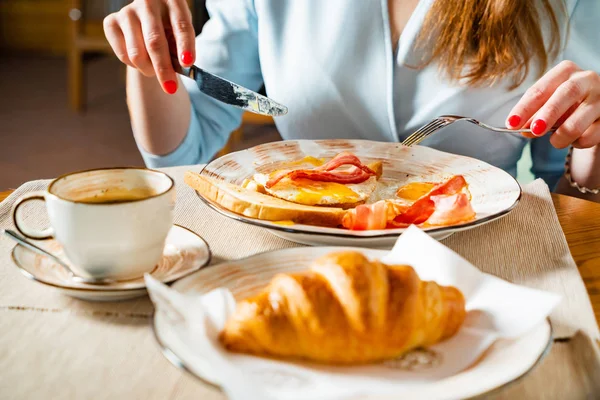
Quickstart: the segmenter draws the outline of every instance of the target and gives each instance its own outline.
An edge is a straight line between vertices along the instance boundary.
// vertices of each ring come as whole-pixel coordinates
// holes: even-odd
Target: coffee
[[[101,204],[114,203],[121,203],[139,200],[154,196],[157,193],[152,189],[143,187],[132,189],[128,189],[115,187],[101,190],[93,195],[77,198],[76,201],[82,203],[96,204],[103,203]]]
[[[175,196],[175,183],[169,176],[162,172],[141,168],[109,168],[67,174],[52,181],[46,191],[28,193],[19,199],[13,209],[13,218],[20,233],[32,239],[48,239],[54,237],[62,246],[75,274],[85,278],[99,278],[121,280],[138,278],[154,269],[162,256],[166,237],[172,227]],[[31,200],[45,200],[51,227],[42,229],[27,228],[25,214],[18,209],[24,203]]]

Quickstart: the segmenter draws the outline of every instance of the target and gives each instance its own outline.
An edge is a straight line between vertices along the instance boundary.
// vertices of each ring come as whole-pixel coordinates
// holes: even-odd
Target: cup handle
[[[38,200],[45,202],[45,191],[35,191],[22,196],[16,201],[12,212],[13,222],[17,230],[24,236],[30,239],[41,240],[51,239],[54,235],[54,231],[52,227],[50,227],[43,229],[36,229],[25,227],[23,223],[23,219],[19,210],[22,205],[29,201]]]

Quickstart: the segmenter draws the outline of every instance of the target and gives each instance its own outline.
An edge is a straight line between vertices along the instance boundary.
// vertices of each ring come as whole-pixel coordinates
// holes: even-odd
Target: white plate
[[[66,295],[77,298],[94,301],[116,301],[130,299],[147,294],[143,277],[135,279],[100,285],[88,284],[72,279],[71,275],[55,262],[20,245],[16,245],[11,253],[13,262],[25,276],[35,281],[54,287]],[[157,279],[165,283],[170,283],[197,271],[208,264],[211,258],[211,252],[205,240],[195,233],[179,225],[174,225],[167,236],[163,256],[151,274]],[[37,245],[49,251],[68,262],[60,244],[54,240],[36,241]]]
[[[446,398],[450,399],[474,397],[497,390],[521,378],[534,368],[549,350],[552,344],[552,329],[548,321],[544,321],[525,335],[515,340],[498,340],[484,354],[476,364],[451,377],[415,386],[410,398],[431,398],[430,393],[444,393]],[[219,264],[207,270],[202,270],[174,283],[171,288],[185,294],[203,294],[220,287],[229,289],[237,300],[256,294],[278,273],[288,273],[306,269],[312,260],[327,253],[343,249],[332,247],[321,247],[317,248],[296,248],[264,253],[241,260]],[[186,345],[181,339],[180,333],[169,323],[163,313],[157,312],[154,317],[154,332],[165,356],[175,365],[186,370],[195,376],[212,385],[219,386],[219,378],[209,364]],[[387,251],[368,249],[357,249],[370,258],[381,258],[386,255]]]
[[[452,154],[421,146],[406,147],[398,143],[338,139],[313,141],[305,140],[272,142],[245,150],[228,154],[208,164],[200,173],[238,186],[255,174],[268,172],[285,167],[286,163],[302,159],[308,156],[328,159],[345,150],[356,154],[364,164],[379,160],[383,162],[383,175],[380,180],[381,184],[395,188],[414,181],[440,182],[454,175],[463,175],[468,183],[472,198],[471,203],[477,215],[474,221],[452,226],[421,228],[439,241],[457,231],[470,229],[504,216],[515,207],[521,197],[521,187],[511,175],[500,169],[476,159]],[[330,228],[298,224],[287,226],[234,213],[199,194],[200,198],[211,207],[225,216],[247,223],[267,228],[272,233],[285,239],[304,244],[373,247],[391,247],[405,228],[367,231],[351,231],[340,228]],[[300,164],[296,168],[305,167]]]

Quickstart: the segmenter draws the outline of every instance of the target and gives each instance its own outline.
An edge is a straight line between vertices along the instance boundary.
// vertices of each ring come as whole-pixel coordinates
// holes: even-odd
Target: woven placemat
[[[570,252],[555,211],[547,185],[541,179],[525,186],[522,199],[515,209],[505,217],[477,228],[454,234],[442,242],[484,271],[512,282],[557,293],[562,296],[562,302],[551,318],[557,338],[571,336],[579,328],[594,337],[598,337],[598,328],[587,292]],[[202,166],[168,168],[164,170],[176,180],[177,200],[175,211],[175,222],[197,232],[207,240],[213,252],[213,264],[223,260],[237,259],[261,252],[299,245],[272,235],[264,229],[227,218],[206,206],[197,196],[193,190],[183,183],[183,175],[186,170],[201,170]],[[52,289],[25,279],[11,262],[10,252],[14,244],[8,238],[0,238],[0,307],[23,307],[37,309],[69,310],[79,312],[109,312],[117,315],[138,314],[149,315],[152,311],[152,306],[147,298],[118,303],[90,303],[72,299],[61,295]],[[12,228],[11,208],[17,198],[25,193],[46,188],[49,181],[35,181],[24,184],[0,205],[0,228]],[[26,213],[29,224],[41,225],[47,224],[43,204],[39,202],[27,206]]]
[[[161,354],[150,327],[153,309],[148,297],[117,303],[93,303],[69,298],[48,287],[25,278],[11,262],[10,252],[14,245],[9,239],[0,236],[0,318],[4,332],[0,337],[0,393],[8,398],[46,398],[50,392],[60,399],[107,398],[181,399],[186,398],[223,399],[222,393],[171,366]],[[483,270],[513,282],[558,293],[564,300],[551,318],[556,337],[569,337],[579,329],[594,338],[598,337],[598,330],[590,302],[575,263],[570,254],[553,206],[548,188],[541,180],[524,187],[524,195],[519,205],[507,216],[499,220],[466,232],[457,233],[444,240],[445,244]],[[274,236],[260,228],[229,219],[208,208],[182,180],[184,172],[189,169],[199,171],[201,166],[164,169],[177,181],[176,222],[197,232],[207,240],[214,254],[213,264],[223,260],[240,258],[264,251],[300,246]],[[576,342],[556,343],[549,357],[527,378],[499,393],[494,398],[566,398],[571,395],[581,398],[593,398],[599,389],[593,374],[577,360],[589,359],[598,365],[598,357],[589,339],[583,340],[581,334]],[[11,208],[18,197],[32,191],[45,189],[49,181],[36,181],[24,184],[0,205],[0,228],[12,228]],[[25,208],[28,224],[43,226],[47,223],[42,203],[33,203]],[[568,383],[555,378],[569,376]]]

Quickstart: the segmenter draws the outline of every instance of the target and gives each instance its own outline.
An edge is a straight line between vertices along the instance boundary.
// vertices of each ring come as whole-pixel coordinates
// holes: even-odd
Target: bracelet
[[[581,193],[586,194],[593,194],[595,195],[600,194],[600,188],[590,189],[586,187],[581,186],[576,182],[572,178],[570,171],[570,166],[572,155],[573,148],[572,145],[569,149],[565,162],[565,170],[564,175],[568,182],[570,186],[576,189]]]

